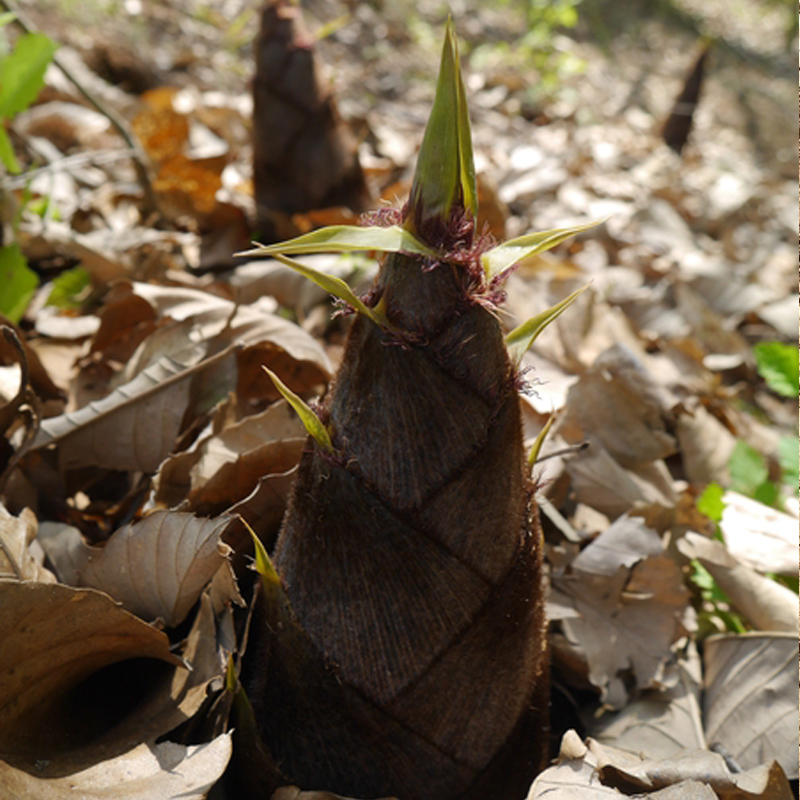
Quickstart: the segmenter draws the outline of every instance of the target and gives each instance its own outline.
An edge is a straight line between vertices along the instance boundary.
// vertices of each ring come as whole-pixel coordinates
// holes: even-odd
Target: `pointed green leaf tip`
[[[532,345],[535,340],[548,325],[553,321],[570,305],[575,301],[580,294],[588,288],[589,284],[585,284],[560,302],[529,319],[513,330],[506,336],[505,341],[513,361],[519,365],[524,354]]]
[[[460,207],[475,216],[477,212],[477,194],[470,125],[465,89],[459,62],[457,43],[452,24],[448,21],[434,103],[425,132],[418,159],[410,196],[409,213],[406,225],[417,231],[431,220],[447,223],[454,207]]]
[[[276,585],[280,585],[280,578],[262,542],[244,518],[241,518],[243,523],[251,535],[254,547],[255,565],[255,570],[261,577],[265,584]]]
[[[262,366],[280,393],[292,407],[298,415],[306,430],[317,442],[325,450],[332,453],[334,448],[329,434],[323,423],[303,400],[283,383],[277,375],[266,367]]]

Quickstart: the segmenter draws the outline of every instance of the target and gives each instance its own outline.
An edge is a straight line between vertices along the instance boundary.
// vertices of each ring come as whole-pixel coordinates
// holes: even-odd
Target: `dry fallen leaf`
[[[685,749],[704,749],[706,745],[700,702],[702,684],[701,667],[696,648],[692,647],[690,657],[668,666],[667,670],[676,673],[677,677],[668,683],[673,684],[663,690],[649,690],[634,698],[621,711],[586,720],[587,730],[592,737],[602,743],[657,759],[673,756]]]
[[[601,691],[604,703],[613,708],[621,708],[627,700],[626,676],[632,677],[636,687],[643,688],[660,685],[664,679],[664,666],[671,657],[670,645],[682,634],[688,600],[678,565],[664,553],[660,537],[639,519],[625,516],[618,520],[579,554],[572,564],[572,574],[552,580],[553,585],[562,595],[569,596],[578,615],[562,619],[561,624],[568,639],[585,650],[590,667],[589,678]]]
[[[704,653],[705,675],[704,710],[708,740],[711,745],[720,745],[744,769],[750,769],[776,758],[789,778],[798,779],[797,724],[798,640],[796,634],[754,634],[713,636],[705,641]]]
[[[106,594],[90,589],[76,589],[57,584],[0,581],[0,708],[3,725],[0,729],[0,754],[25,755],[41,759],[67,747],[76,747],[101,733],[107,721],[102,703],[92,704],[93,714],[89,715],[89,706],[76,717],[71,703],[80,703],[80,694],[75,693],[80,683],[107,666],[131,659],[156,659],[176,667],[182,662],[171,653],[167,636],[117,606]]]
[[[37,531],[37,521],[35,515],[28,509],[24,509],[17,518],[11,515],[0,502],[0,578],[13,578],[20,580],[50,583],[55,582],[55,576],[41,564],[41,559],[37,559],[31,551],[31,545],[35,539]]]
[[[178,625],[186,616],[211,578],[224,564],[230,548],[220,541],[221,534],[232,520],[230,516],[208,519],[172,511],[156,511],[138,522],[130,524],[114,532],[99,555],[92,555],[79,573],[80,584],[105,592],[122,604],[125,609],[148,621],[159,620],[169,628]]]
[[[798,596],[788,588],[744,565],[737,560],[722,543],[690,531],[677,544],[679,551],[689,558],[695,558],[708,570],[736,608],[755,628],[765,631],[779,631],[798,632]]]
[[[770,572],[786,575],[796,575],[798,567],[797,547],[798,519],[776,510],[733,491],[727,491],[722,497],[724,508],[720,526],[728,549],[737,560],[761,572]]]
[[[39,800],[156,800],[204,800],[209,790],[221,778],[230,757],[232,733],[223,733],[209,743],[187,746],[167,741],[156,744],[141,744],[128,752],[85,769],[54,778],[42,778],[0,761],[0,783],[12,798],[35,798]]]
[[[173,448],[189,398],[190,379],[229,355],[226,351],[188,367],[176,359],[166,356],[105,398],[94,402],[77,411],[43,421],[31,449],[57,444],[61,469],[72,469],[83,466],[95,465],[113,469],[154,471]]]

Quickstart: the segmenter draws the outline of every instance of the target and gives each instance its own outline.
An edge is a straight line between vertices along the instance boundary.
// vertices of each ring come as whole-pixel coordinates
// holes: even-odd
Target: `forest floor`
[[[547,253],[524,260],[508,282],[502,322],[510,329],[588,283],[589,287],[525,355],[524,421],[529,444],[557,414],[535,470],[547,545],[556,734],[567,735],[560,762],[537,780],[530,797],[654,794],[682,784],[689,798],[788,798],[797,793],[798,259],[796,20],[781,3],[716,3],[620,4],[583,0],[575,27],[559,28],[525,15],[522,5],[460,1],[449,7],[462,50],[481,196],[481,217],[498,239],[595,220],[603,224]],[[136,133],[154,169],[150,204],[120,134],[53,64],[37,101],[7,122],[23,172],[1,177],[4,251],[15,246],[35,276],[12,298],[11,266],[1,263],[0,309],[16,326],[0,345],[0,717],[0,780],[24,797],[68,797],[71,784],[111,797],[205,797],[227,766],[231,743],[222,712],[209,716],[206,694],[220,693],[228,654],[235,652],[243,567],[250,550],[238,514],[269,544],[276,535],[305,433],[260,369],[265,364],[308,400],[323,392],[340,359],[348,318],[331,318],[330,297],[271,260],[235,258],[254,238],[250,86],[258,11],[251,2],[27,0],[16,5],[32,25],[59,44],[58,56],[90,95]],[[403,201],[430,108],[447,10],[442,3],[311,2],[303,6],[342,115],[353,131],[376,205]],[[663,143],[662,128],[701,49],[713,41],[689,138],[680,155]],[[376,267],[365,257],[323,255],[313,265],[366,290]],[[294,232],[354,217],[342,208],[292,216]],[[78,598],[89,609],[80,622],[71,611]],[[186,735],[189,720],[217,721]],[[538,23],[545,39],[519,38]],[[129,701],[114,700],[119,685],[129,686]]]

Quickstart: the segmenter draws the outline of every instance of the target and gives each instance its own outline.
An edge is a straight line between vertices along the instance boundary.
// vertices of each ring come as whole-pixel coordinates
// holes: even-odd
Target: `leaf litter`
[[[797,304],[795,144],[766,120],[782,115],[779,103],[746,126],[742,119],[786,90],[780,80],[718,55],[682,158],[658,140],[657,131],[689,63],[686,34],[648,22],[665,58],[657,65],[633,45],[614,66],[587,42],[570,44],[586,56],[586,68],[555,101],[537,104],[496,65],[468,75],[482,211],[500,237],[609,217],[607,223],[548,254],[529,254],[508,282],[508,331],[591,282],[565,313],[537,338],[521,365],[532,386],[523,406],[530,443],[557,411],[537,464],[549,552],[554,675],[576,705],[579,734],[567,732],[557,762],[536,780],[529,796],[790,797],[783,773],[796,781],[797,598],[771,576],[796,577],[797,505],[793,486],[780,486],[779,435],[797,438],[796,398],[771,389],[753,344],[795,341]],[[84,108],[58,71],[47,72],[47,95],[10,125],[39,161],[28,194],[52,205],[35,214],[14,177],[6,183],[21,208],[17,238],[26,257],[45,278],[78,263],[90,277],[80,316],[46,306],[47,281],[16,329],[23,356],[0,341],[1,464],[8,468],[0,510],[2,784],[23,796],[61,798],[72,785],[88,796],[205,797],[227,766],[231,744],[220,699],[226,663],[245,648],[236,578],[248,598],[248,537],[233,516],[241,514],[266,543],[275,537],[304,438],[301,426],[263,370],[265,366],[308,403],[324,391],[348,324],[345,317],[328,321],[328,298],[297,283],[275,262],[240,264],[232,255],[251,247],[249,99],[230,66],[230,51],[214,40],[214,84],[205,65],[190,58],[187,85],[136,97],[97,78],[75,49],[61,48],[90,91],[129,118],[155,168],[154,189],[163,220],[156,228],[148,220],[125,145],[102,115]],[[382,60],[365,48],[400,10],[385,9],[386,21],[366,4],[320,47],[338,65],[342,108],[371,132],[360,149],[373,190],[392,202],[411,188],[403,180],[421,133],[431,88],[404,77],[428,57],[419,41],[402,41]],[[777,492],[771,504],[728,490],[718,521],[698,512],[695,504],[708,483],[729,487],[737,441],[756,449]],[[696,650],[697,616],[720,620],[689,578],[694,562],[704,565],[750,633],[721,630]],[[116,680],[136,701],[76,726],[70,708],[97,709]],[[337,279],[359,273],[350,256],[306,261]],[[289,218],[288,236],[311,232],[318,223],[310,212]],[[219,34],[188,17],[180,25],[205,44]],[[481,6],[476,25],[508,25]],[[74,34],[40,19],[43,29],[67,42]],[[179,63],[171,44],[155,39],[170,63]],[[281,796],[304,798],[308,794],[286,786]],[[754,86],[767,86],[766,99],[754,100]],[[178,23],[165,12],[164,30]]]

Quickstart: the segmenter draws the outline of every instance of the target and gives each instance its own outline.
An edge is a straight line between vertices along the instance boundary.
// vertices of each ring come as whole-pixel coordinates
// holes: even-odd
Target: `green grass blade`
[[[587,289],[590,284],[585,284],[560,302],[529,319],[513,330],[507,335],[505,341],[513,361],[518,364],[525,353],[545,328],[575,301],[579,295]]]
[[[482,264],[489,280],[500,274],[524,258],[549,250],[572,236],[590,229],[602,223],[604,219],[569,227],[538,232],[521,236],[507,241],[487,252],[481,258]]]
[[[261,366],[269,376],[278,390],[299,416],[309,435],[313,437],[322,448],[332,453],[334,449],[329,433],[321,421],[306,403],[280,380],[277,375],[266,367]]]
[[[434,256],[435,252],[423,244],[407,230],[396,225],[386,227],[372,226],[364,227],[344,225],[337,225],[322,228],[286,241],[270,245],[257,245],[255,249],[235,254],[239,256],[258,256],[297,255],[325,252],[337,252],[341,253],[359,251],[402,252],[425,256]]]

